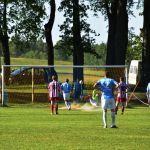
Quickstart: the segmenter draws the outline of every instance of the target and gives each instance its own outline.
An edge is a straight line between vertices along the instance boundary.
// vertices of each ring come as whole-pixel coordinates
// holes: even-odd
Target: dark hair
[[[69,82],[69,80],[70,79],[66,78],[66,82]]]
[[[106,77],[110,77],[110,72],[108,71],[106,71],[105,74]]]
[[[124,81],[124,77],[120,77],[120,80],[123,81]]]

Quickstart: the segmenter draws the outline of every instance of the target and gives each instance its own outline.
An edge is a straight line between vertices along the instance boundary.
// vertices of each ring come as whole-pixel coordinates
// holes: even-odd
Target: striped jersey
[[[49,97],[59,97],[60,87],[60,86],[59,82],[55,81],[54,79],[53,81],[49,83],[48,87],[49,91]]]
[[[118,88],[118,93],[117,97],[122,98],[126,98],[126,94],[127,84],[124,82],[120,82]]]

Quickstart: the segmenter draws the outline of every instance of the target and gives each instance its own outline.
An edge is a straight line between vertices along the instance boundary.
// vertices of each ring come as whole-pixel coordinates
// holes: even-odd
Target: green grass
[[[31,105],[14,105],[6,108],[2,107],[0,109],[0,150],[17,150],[15,149],[23,150],[85,150],[98,150],[102,149],[113,150],[149,150],[150,146],[150,119],[149,121],[150,113],[150,109],[146,107],[142,107],[126,108],[124,116],[119,114],[116,117],[116,125],[119,127],[116,129],[112,129],[109,127],[111,123],[110,116],[110,112],[108,112],[108,128],[106,129],[103,128],[102,116],[102,112],[100,109],[84,110],[75,109],[68,111],[65,109],[59,109],[59,115],[55,115],[51,116],[49,110],[49,106],[46,104],[35,104]]]
[[[11,58],[11,65],[47,65],[48,63],[49,62],[45,59],[39,59],[25,58]],[[72,62],[70,61],[60,61],[56,60],[54,63],[56,64],[54,65],[72,65]]]

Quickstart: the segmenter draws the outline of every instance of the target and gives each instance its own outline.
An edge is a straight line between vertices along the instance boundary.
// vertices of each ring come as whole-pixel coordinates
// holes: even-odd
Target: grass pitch
[[[150,109],[147,107],[143,107],[125,108],[125,114],[121,115],[120,109],[117,116],[116,114],[116,124],[119,128],[113,129],[110,128],[111,123],[110,114],[110,110],[107,115],[108,117],[108,128],[106,129],[103,128],[102,116],[102,112],[100,108],[94,109],[88,105],[80,107],[81,106],[75,107],[70,111],[65,109],[64,105],[60,105],[59,115],[50,115],[49,106],[48,104],[35,104],[31,105],[16,105],[5,108],[3,107],[0,108],[0,149],[3,150],[18,150],[16,149],[23,150],[98,150],[102,149],[113,150],[149,150],[150,146]]]

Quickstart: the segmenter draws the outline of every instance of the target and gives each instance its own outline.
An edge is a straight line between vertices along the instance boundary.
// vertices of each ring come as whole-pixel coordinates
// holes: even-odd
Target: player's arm
[[[98,89],[98,83],[97,82],[93,85],[94,89]]]

